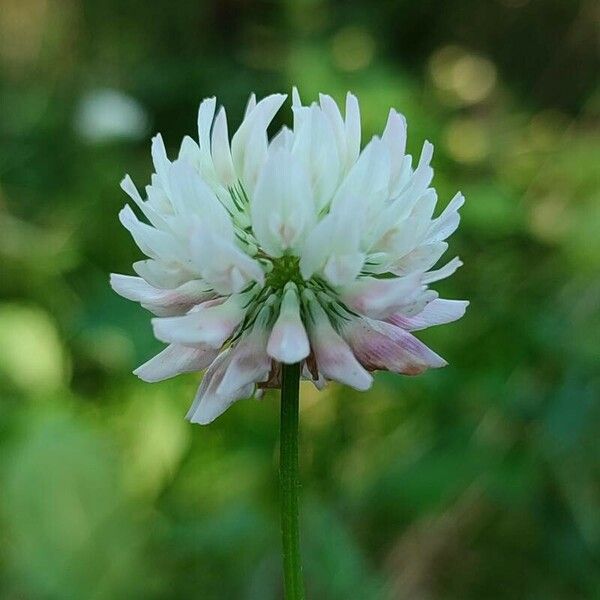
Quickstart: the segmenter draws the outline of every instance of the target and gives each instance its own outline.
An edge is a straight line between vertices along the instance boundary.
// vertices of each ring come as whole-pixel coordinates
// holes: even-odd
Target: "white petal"
[[[312,294],[306,294],[309,313],[308,326],[311,345],[318,369],[326,378],[336,380],[358,390],[364,391],[372,385],[372,377],[358,362],[347,343],[341,338],[333,328],[326,313],[319,303]]]
[[[221,304],[216,304],[212,301],[206,302],[193,311],[183,316],[158,318],[152,319],[154,334],[157,339],[166,343],[175,343],[188,345],[205,344],[214,348],[220,348],[225,341],[231,336],[235,329],[241,322],[245,314],[244,301],[241,296],[232,296]]]
[[[393,314],[387,319],[389,322],[402,328],[411,331],[421,330],[432,326],[449,323],[458,320],[464,315],[469,302],[460,300],[447,300],[438,298],[429,303],[420,313],[412,317],[408,317],[400,313]]]
[[[184,314],[194,306],[215,296],[207,290],[205,283],[197,280],[190,281],[174,289],[162,289],[154,287],[141,278],[137,277],[118,274],[110,274],[110,284],[115,292],[128,299],[139,302],[145,308],[159,316],[168,316]]]
[[[309,355],[310,348],[307,334],[300,315],[300,305],[297,291],[293,284],[285,291],[281,306],[279,316],[273,328],[268,341],[267,349],[268,355],[284,364],[294,364],[301,361]]]
[[[310,177],[317,210],[321,210],[330,203],[341,176],[342,160],[331,123],[322,110],[315,104],[310,107],[294,108],[294,128],[293,151],[294,159],[300,162]]]
[[[345,203],[348,196],[359,196],[366,209],[367,214],[378,214],[388,196],[388,192],[390,172],[390,163],[389,154],[382,141],[374,137],[365,148],[344,179],[338,189],[332,202],[332,209],[337,209],[339,203]],[[367,224],[363,222],[361,227],[365,229]]]
[[[190,137],[186,135],[182,141],[178,155],[178,160],[183,161],[192,166],[195,171],[206,174],[207,156],[203,154],[197,142]]]
[[[132,372],[145,382],[156,382],[187,372],[201,371],[209,366],[217,356],[218,351],[210,348],[197,348],[171,344],[158,354]]]
[[[343,162],[346,171],[346,158],[347,154],[345,126],[339,109],[336,103],[331,96],[322,94],[319,95],[320,106],[323,113],[327,118],[332,129],[338,150],[338,155]]]
[[[185,254],[179,243],[169,234],[139,221],[137,217],[129,205],[127,205],[119,212],[119,218],[122,224],[131,234],[134,240],[144,254],[152,258],[160,259],[181,260],[186,260]]]
[[[253,190],[259,170],[266,156],[267,146],[266,129],[286,99],[286,95],[280,94],[273,94],[258,102],[255,107],[250,110],[232,139],[231,145],[232,159],[237,174],[250,194]]]
[[[226,113],[223,106],[219,111],[214,122],[212,137],[212,158],[216,174],[222,184],[226,187],[234,186],[236,178],[232,160],[228,133]]]
[[[448,277],[454,273],[459,267],[463,265],[462,261],[457,257],[455,257],[444,266],[434,271],[430,271],[424,274],[422,279],[424,283],[428,284],[434,282],[439,281]]]
[[[245,110],[244,117],[245,118],[253,111],[257,104],[256,100],[256,96],[255,93],[251,93],[248,100]]]
[[[142,199],[135,185],[129,175],[126,175],[120,185],[121,189],[127,193],[140,209],[149,222],[156,228],[168,230],[168,226],[163,216],[156,211],[150,203]]]
[[[430,163],[433,153],[433,146],[429,141],[425,141],[422,150],[418,165],[407,184],[400,194],[401,201],[412,207],[425,192],[430,184],[433,177],[433,170],[430,165]]]
[[[348,307],[359,313],[376,318],[384,318],[397,311],[426,291],[421,281],[421,274],[416,273],[403,277],[382,279],[370,277],[362,277],[342,289],[341,298]]]
[[[444,240],[454,232],[458,226],[460,221],[460,216],[458,211],[463,205],[465,200],[463,195],[459,192],[454,197],[447,206],[438,218],[432,222],[427,235],[430,241]]]
[[[239,249],[235,242],[226,239],[214,231],[210,224],[195,223],[190,245],[192,260],[202,277],[218,292],[225,295],[239,292],[252,281],[258,282],[261,286],[264,282],[264,272],[258,262]]]
[[[156,174],[165,192],[169,191],[168,173],[170,162],[167,157],[165,146],[161,135],[157,134],[152,140],[151,149],[151,153]]]
[[[203,100],[200,105],[198,115],[198,131],[200,148],[205,155],[210,154],[210,134],[216,107],[216,97],[212,97]]]
[[[361,223],[366,207],[359,196],[350,196],[333,206],[331,212],[318,223],[308,235],[301,251],[300,269],[303,277],[308,280],[315,272],[321,271],[332,285],[345,285],[354,280],[360,272],[366,256],[360,249]]]
[[[228,213],[209,186],[205,183],[199,173],[192,168],[186,161],[178,160],[171,164],[169,172],[171,195],[175,211],[187,220],[196,215],[204,221],[210,223],[211,228],[226,238],[231,238],[233,234],[233,226]]]
[[[390,269],[394,274],[401,276],[406,275],[412,272],[421,271],[426,271],[436,264],[437,262],[447,249],[449,245],[445,242],[435,242],[419,246],[396,262],[394,262]]]
[[[361,137],[361,128],[359,104],[357,98],[348,91],[346,98],[345,127],[347,149],[346,158],[346,164],[348,168],[356,161],[360,153]]]
[[[315,207],[307,174],[293,157],[290,152],[284,149],[276,149],[270,151],[257,183],[251,206],[252,225],[254,234],[264,250],[272,256],[279,257],[288,249],[296,250],[303,240],[305,232],[313,226],[315,219]]]
[[[197,278],[197,274],[191,272],[180,264],[162,260],[148,259],[133,263],[133,269],[137,274],[154,287],[162,289],[174,289],[184,284],[189,281]]]
[[[390,158],[390,163],[391,167],[390,172],[389,191],[391,196],[394,196],[397,192],[403,168],[406,148],[406,136],[407,130],[406,119],[400,114],[393,109],[390,109],[385,129],[382,135],[382,141],[388,149]]]

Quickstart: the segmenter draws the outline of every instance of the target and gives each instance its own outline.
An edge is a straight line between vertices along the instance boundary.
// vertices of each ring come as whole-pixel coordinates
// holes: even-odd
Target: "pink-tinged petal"
[[[228,300],[218,305],[208,302],[201,305],[196,309],[183,316],[174,317],[156,318],[152,320],[155,338],[167,343],[175,343],[189,345],[204,344],[214,348],[220,348],[225,341],[230,337],[245,315],[244,301],[242,296],[231,296]]]
[[[279,316],[272,330],[267,347],[268,354],[277,361],[287,364],[294,364],[306,358],[310,352],[308,337],[300,316],[300,306],[296,286],[288,283],[288,288],[285,292],[281,305]]]
[[[116,274],[111,274],[110,283],[114,291],[125,298],[138,302],[145,308],[158,316],[172,316],[185,314],[194,306],[214,297],[214,293],[207,290],[205,284],[197,280],[190,281],[174,289],[160,289],[149,284],[143,279],[139,277]]]
[[[225,350],[215,360],[208,369],[200,385],[193,403],[186,416],[189,421],[200,424],[209,424],[229,408],[235,401],[252,396],[254,385],[249,385],[230,394],[226,395],[218,393],[217,389],[222,381],[231,359],[231,350]]]
[[[305,296],[308,306],[309,315],[308,322],[310,341],[318,371],[328,379],[336,380],[347,385],[361,391],[369,389],[372,383],[372,377],[361,365],[356,359],[349,346],[338,334],[334,329],[326,313],[312,293],[305,291]]]
[[[369,370],[383,369],[402,374],[415,375],[423,372],[428,368],[439,368],[447,365],[446,361],[409,333],[389,323],[366,318],[345,322],[342,326],[342,334],[348,342],[359,361]]]
[[[450,323],[459,319],[464,315],[469,302],[460,300],[447,300],[438,298],[429,303],[419,314],[411,317],[398,313],[390,316],[387,321],[403,329],[410,331],[421,330],[432,326]]]
[[[421,281],[421,274],[415,273],[405,277],[382,279],[371,277],[362,277],[353,282],[342,289],[341,298],[348,307],[359,313],[375,318],[384,318],[395,312],[399,311],[402,307],[420,297],[426,291]]]
[[[201,371],[207,368],[214,361],[219,351],[207,348],[190,347],[172,344],[132,372],[145,382],[156,382],[187,372]]]
[[[225,396],[233,394],[238,390],[248,385],[266,381],[270,374],[272,361],[266,351],[269,334],[268,324],[271,318],[272,308],[268,303],[261,310],[251,330],[243,335],[240,339],[231,349],[229,362],[222,380],[217,389],[217,393]]]

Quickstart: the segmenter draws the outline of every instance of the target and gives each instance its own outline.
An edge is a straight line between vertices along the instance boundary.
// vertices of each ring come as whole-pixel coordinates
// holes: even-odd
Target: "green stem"
[[[299,543],[299,519],[298,496],[299,487],[298,472],[298,437],[300,364],[282,365],[281,409],[280,430],[280,500],[284,580],[285,596],[286,600],[304,600],[304,591]]]

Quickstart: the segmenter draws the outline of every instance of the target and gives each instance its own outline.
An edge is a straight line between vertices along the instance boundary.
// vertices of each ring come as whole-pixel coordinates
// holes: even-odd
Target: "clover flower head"
[[[176,160],[169,160],[160,134],[151,141],[154,172],[144,200],[128,176],[121,184],[145,219],[141,221],[128,204],[121,210],[120,219],[147,258],[132,265],[138,276],[112,274],[111,283],[117,293],[140,304],[157,316],[152,321],[155,337],[169,345],[134,372],[142,379],[152,383],[181,373],[207,369],[187,418],[195,423],[209,423],[239,399],[280,385],[282,364],[302,363],[302,374],[320,388],[333,379],[363,391],[372,385],[372,371],[383,370],[412,375],[447,364],[410,332],[456,320],[464,314],[468,302],[442,299],[428,285],[451,275],[462,264],[457,257],[434,270],[448,246],[446,240],[458,226],[463,197],[459,192],[437,217],[433,217],[438,195],[431,186],[433,145],[426,141],[416,165],[406,151],[406,120],[392,108],[382,135],[373,137],[361,151],[361,127],[358,100],[348,93],[344,117],[332,97],[320,94],[319,101],[303,105],[295,88],[292,95],[293,128],[284,127],[269,141],[266,130],[287,97],[276,93],[258,102],[252,94],[241,125],[230,140],[225,108],[217,109],[215,97],[200,104],[198,119],[199,142],[185,136]]]

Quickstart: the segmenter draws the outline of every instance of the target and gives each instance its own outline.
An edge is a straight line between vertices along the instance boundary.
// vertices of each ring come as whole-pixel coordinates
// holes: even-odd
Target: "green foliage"
[[[108,272],[129,272],[140,255],[116,218],[125,199],[117,184],[127,171],[141,187],[150,176],[149,137],[161,130],[172,154],[183,134],[195,135],[195,112],[201,97],[216,94],[236,123],[250,91],[263,94],[297,85],[306,100],[325,90],[340,99],[348,88],[358,94],[367,135],[381,131],[391,105],[407,115],[410,151],[417,154],[425,137],[437,144],[434,165],[442,207],[458,188],[467,196],[461,228],[450,246],[466,265],[439,289],[445,297],[471,299],[471,308],[461,322],[422,333],[422,338],[450,361],[446,369],[411,379],[380,373],[372,392],[360,394],[334,386],[322,394],[303,386],[301,407],[304,553],[309,598],[452,600],[582,600],[600,597],[600,519],[600,402],[600,204],[597,67],[593,7],[583,0],[529,0],[388,2],[307,0],[300,2],[180,2],[4,0],[0,12],[0,527],[0,597],[32,599],[131,598],[275,599],[281,596],[276,468],[279,405],[275,394],[239,403],[208,428],[193,427],[182,420],[200,378],[194,374],[151,386],[136,380],[130,371],[157,350],[145,311],[110,292]],[[126,107],[86,113],[107,89],[127,95]],[[125,126],[114,121],[125,110]]]

